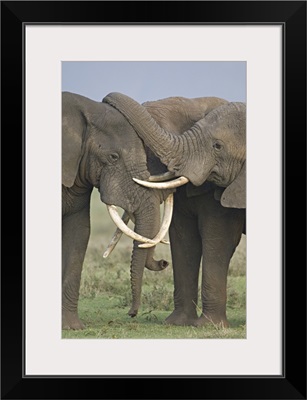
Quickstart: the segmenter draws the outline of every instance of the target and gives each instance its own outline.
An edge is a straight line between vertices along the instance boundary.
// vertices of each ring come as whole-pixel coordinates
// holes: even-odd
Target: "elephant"
[[[144,188],[133,181],[132,177],[136,176],[141,179],[146,179],[150,176],[143,142],[137,134],[131,124],[113,107],[105,103],[95,101],[75,93],[63,92],[62,97],[62,329],[81,329],[85,327],[78,315],[78,303],[82,268],[90,234],[90,199],[93,188],[99,189],[101,201],[108,205],[110,211],[116,206],[123,208],[135,222],[135,233],[131,229],[129,234],[135,239],[130,266],[131,274],[132,304],[129,315],[136,315],[140,302],[142,278],[144,267],[157,271],[162,270],[169,264],[164,260],[154,260],[153,255],[154,247],[144,249],[137,246],[141,243],[149,242],[160,233],[160,204],[172,195],[173,189],[166,191]]]
[[[145,142],[149,159],[148,164],[152,163],[157,174],[167,168],[170,174],[164,174],[168,179],[172,175],[178,178],[171,182],[155,182],[159,177],[151,176],[146,182],[136,179],[138,183],[147,187],[163,189],[173,187],[177,187],[174,197],[174,212],[169,232],[170,236],[174,283],[174,310],[166,319],[166,324],[203,326],[211,322],[228,328],[229,324],[226,314],[227,288],[227,278],[230,260],[245,230],[246,211],[246,107],[245,103],[229,102],[224,99],[208,97],[191,99],[175,97],[139,104],[127,96],[117,93],[111,93],[102,100],[121,112],[135,128],[138,134]],[[200,317],[197,312],[198,287],[201,259],[202,263],[201,300],[202,306]]]

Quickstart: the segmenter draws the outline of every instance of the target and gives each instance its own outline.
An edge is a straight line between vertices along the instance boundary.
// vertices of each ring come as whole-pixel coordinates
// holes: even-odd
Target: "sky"
[[[181,96],[191,98],[213,96],[220,97],[230,101],[246,102],[246,62],[192,62],[182,61],[160,62],[156,61],[150,62],[72,62],[68,62],[62,62],[62,90],[80,94],[93,100],[100,101],[110,92],[118,92],[128,95],[140,103],[175,96]]]

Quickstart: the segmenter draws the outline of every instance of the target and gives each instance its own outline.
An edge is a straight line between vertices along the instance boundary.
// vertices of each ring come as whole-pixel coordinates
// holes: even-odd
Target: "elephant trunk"
[[[130,269],[132,297],[132,305],[128,314],[132,317],[136,316],[140,305],[143,273],[145,266],[155,261],[152,258],[154,247],[150,248],[150,249],[138,247],[141,242],[134,240],[133,249]],[[152,239],[159,231],[160,213],[160,202],[153,197],[149,202],[149,205],[140,212],[135,212],[135,231],[141,235]],[[150,269],[159,270],[157,265],[151,265]]]
[[[203,170],[204,164],[209,164],[204,158],[206,145],[202,131],[202,126],[196,123],[191,128],[180,135],[169,132],[160,127],[152,117],[146,108],[124,94],[118,93],[110,93],[102,100],[112,106],[122,113],[145,143],[165,165],[167,165],[169,171],[174,172],[176,176],[183,176],[187,178],[195,185],[201,185],[209,175],[210,171],[210,165],[205,166],[205,175]]]
[[[162,259],[161,260],[157,260],[153,258],[155,247],[156,246],[149,248],[148,251],[147,259],[145,267],[150,270],[153,271],[161,271],[165,269],[169,264],[166,260]]]
[[[164,164],[168,165],[174,158],[174,151],[178,148],[180,140],[178,136],[166,131],[158,125],[148,112],[145,107],[144,107],[132,99],[125,95],[120,93],[110,93],[102,100],[105,102],[114,107],[123,114],[133,127],[139,136],[143,139],[146,144]]]

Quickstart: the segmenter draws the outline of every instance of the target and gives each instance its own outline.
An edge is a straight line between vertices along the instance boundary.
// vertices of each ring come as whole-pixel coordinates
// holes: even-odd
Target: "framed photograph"
[[[233,165],[228,193],[242,179],[245,188],[244,166],[246,161],[246,62],[241,61],[62,61],[62,164],[63,186],[62,207],[63,211],[62,230],[63,276],[62,280],[63,306],[62,339],[246,339],[246,260],[245,209],[245,190],[237,191],[231,207],[225,207],[217,197],[222,188],[206,178],[218,159],[225,160],[225,173],[219,173],[227,184],[228,165]],[[233,152],[232,164],[219,148],[211,155],[211,139],[197,145],[208,155],[202,165],[193,147],[182,145],[177,157],[177,172],[173,180],[149,184],[154,186],[153,190],[134,181],[150,174],[162,174],[166,171],[158,156],[174,147],[164,142],[167,135],[164,131],[154,130],[154,137],[161,139],[146,146],[157,153],[146,153],[143,142],[149,142],[152,132],[146,122],[139,131],[140,113],[169,132],[168,137],[175,142],[187,136],[190,143],[194,137],[189,131],[195,124],[207,121],[212,110],[231,126],[231,121],[241,121],[234,131],[225,128],[232,150],[236,141],[238,150]],[[153,251],[146,242],[155,236],[164,239],[172,221],[182,225],[176,230],[170,230],[173,258],[169,246],[159,242]],[[117,206],[135,217],[134,230],[123,224],[118,216]],[[173,270],[188,278],[195,269],[195,275],[185,291],[180,278],[173,280]],[[184,209],[201,208],[187,219],[177,206],[180,193]],[[111,103],[117,97],[128,102],[130,119],[123,108]],[[173,305],[173,285],[176,290],[179,285],[178,291],[187,294],[178,297],[175,311]],[[89,225],[89,217],[91,228],[90,241],[86,247],[87,234],[84,229],[70,228]],[[126,235],[117,242],[111,239],[116,227]],[[223,260],[219,263],[222,273],[217,273],[216,254],[223,253]],[[146,243],[132,249],[132,237]],[[77,253],[79,258],[74,257],[77,240],[83,250]],[[111,27],[102,30],[103,35],[113,35]],[[156,30],[145,29],[150,41]],[[209,300],[219,305],[208,310]],[[81,222],[85,206],[87,223]],[[183,305],[187,305],[187,312],[177,312]],[[97,318],[96,308],[106,310]],[[198,286],[200,271],[204,271],[202,282]],[[206,256],[201,263],[200,246]],[[83,145],[74,146],[76,136]],[[86,154],[82,151],[90,144],[91,149]],[[127,34],[135,35],[129,26]],[[207,128],[200,126],[200,132],[206,132]],[[81,195],[75,186],[83,187]],[[169,191],[174,184],[177,193]],[[75,291],[75,296],[71,296],[71,285]],[[228,279],[224,279],[231,264]],[[174,154],[169,158],[174,165]],[[101,102],[101,93],[107,94]],[[221,147],[222,139],[215,146]],[[79,312],[69,311],[75,307]],[[201,96],[206,91],[210,96]],[[84,179],[90,184],[81,184]],[[229,218],[234,222],[228,226]]]
[[[18,195],[5,193],[13,187],[15,172],[7,168],[2,176],[4,209],[3,220],[12,228],[12,215],[22,219],[22,252],[18,259],[13,250],[11,230],[4,230],[6,262],[2,264],[1,393],[2,399],[145,399],[175,398],[180,399],[306,399],[306,279],[305,236],[296,228],[305,223],[306,191],[306,1],[248,2],[154,2],[23,2],[3,1],[1,5],[2,49],[2,149],[15,149],[8,158],[3,153],[4,165],[17,156],[22,162],[22,214]],[[188,226],[186,252],[172,244],[172,254],[167,246],[158,244],[155,255],[163,261],[157,262],[148,257],[142,265],[161,272],[144,271],[141,307],[135,298],[133,278],[131,303],[129,267],[133,276],[134,256],[138,250],[130,238],[122,238],[112,256],[104,259],[103,254],[116,228],[101,202],[128,210],[139,230],[136,208],[112,197],[117,190],[129,198],[129,189],[117,180],[115,169],[122,179],[131,159],[142,167],[144,143],[172,170],[181,168],[147,138],[130,139],[129,132],[138,133],[129,107],[127,116],[117,103],[118,92],[132,99],[131,107],[140,107],[154,114],[155,103],[165,111],[163,99],[210,99],[215,105],[184,127],[185,137],[211,113],[230,104],[237,110],[246,109],[246,143],[241,153],[238,142],[227,156],[245,153],[240,162],[246,164],[246,205],[229,203],[228,210],[240,210],[230,226],[240,221],[240,240],[235,243],[227,280],[227,293],[221,294],[228,314],[218,319],[213,311],[210,324],[190,323],[191,313],[173,314],[173,270],[163,259],[179,263],[188,253],[194,254],[195,242],[206,236],[214,253],[221,259],[224,249],[213,248],[216,238],[209,229],[203,231],[198,224],[196,239]],[[195,164],[186,193],[197,207],[200,196],[207,196],[212,187],[207,178],[218,185],[220,167],[199,182],[197,175],[202,157]],[[210,275],[205,265],[199,287],[187,272],[183,279],[197,285],[194,311],[202,322],[208,317],[202,296],[201,285],[208,287]],[[109,133],[116,130],[107,147],[95,142],[98,130]],[[220,154],[221,147],[227,148],[224,137],[215,141],[210,154]],[[67,165],[75,160],[85,175],[72,175]],[[71,218],[80,202],[85,210],[80,219]],[[149,177],[132,166],[131,178]],[[183,287],[175,278],[175,304]],[[87,245],[88,217],[89,208],[91,212],[91,236]],[[204,246],[198,260],[209,257]],[[221,211],[214,209],[214,227]],[[222,195],[216,189],[213,201],[220,200]],[[118,182],[108,193],[107,182]],[[215,292],[221,291],[214,274]],[[179,130],[179,111],[174,123]],[[125,171],[119,169],[119,162],[125,163]],[[138,380],[146,381],[147,392]],[[168,104],[171,114],[176,106]],[[62,306],[70,311],[61,314]],[[73,244],[74,254],[68,251]]]

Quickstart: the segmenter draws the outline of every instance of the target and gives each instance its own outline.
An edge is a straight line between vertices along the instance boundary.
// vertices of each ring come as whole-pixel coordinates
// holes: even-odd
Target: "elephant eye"
[[[114,163],[119,159],[119,157],[118,153],[113,153],[109,154],[109,157],[108,157],[111,162]]]
[[[213,146],[215,150],[221,150],[222,149],[222,145],[220,143],[216,142],[216,144],[215,142]]]

